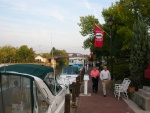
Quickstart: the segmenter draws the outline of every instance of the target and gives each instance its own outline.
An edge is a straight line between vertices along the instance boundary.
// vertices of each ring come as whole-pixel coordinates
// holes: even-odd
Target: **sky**
[[[90,53],[89,49],[85,50],[82,48],[84,40],[87,38],[83,37],[80,33],[80,27],[76,24],[81,22],[80,21],[80,17],[82,16],[93,15],[100,20],[98,21],[103,24],[104,22],[101,12],[102,12],[103,8],[109,8],[113,2],[114,4],[116,0],[106,0],[108,1],[102,0],[0,0],[0,46],[10,45],[11,46],[15,47],[19,47],[23,45],[27,45],[30,49],[31,46],[35,52],[38,53],[50,52],[53,46],[54,47],[61,50],[65,50],[69,53],[73,53],[90,54]]]

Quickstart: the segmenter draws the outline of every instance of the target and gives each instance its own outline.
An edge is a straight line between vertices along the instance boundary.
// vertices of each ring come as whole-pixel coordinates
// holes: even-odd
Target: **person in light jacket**
[[[110,79],[111,81],[111,78],[109,70],[107,70],[107,66],[103,66],[103,69],[100,74],[100,78],[102,82],[103,92],[104,97],[106,97],[106,88],[109,81]]]

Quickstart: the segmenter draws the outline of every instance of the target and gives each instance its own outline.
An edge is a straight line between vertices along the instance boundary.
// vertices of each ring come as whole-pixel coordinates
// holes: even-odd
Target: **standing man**
[[[107,66],[103,66],[103,70],[101,71],[100,78],[102,82],[103,92],[105,98],[106,96],[106,88],[109,81],[110,80],[111,80],[110,72],[107,70]]]
[[[92,84],[93,92],[96,93],[97,93],[98,89],[98,83],[100,74],[99,69],[98,71],[95,65],[93,68],[93,71],[92,69],[90,74],[92,78],[92,80],[93,86]]]

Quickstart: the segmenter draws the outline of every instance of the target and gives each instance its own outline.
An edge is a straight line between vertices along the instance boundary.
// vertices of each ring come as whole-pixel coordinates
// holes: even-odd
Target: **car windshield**
[[[71,66],[67,66],[62,69],[62,74],[68,75],[75,74],[79,74],[79,72],[78,67]]]

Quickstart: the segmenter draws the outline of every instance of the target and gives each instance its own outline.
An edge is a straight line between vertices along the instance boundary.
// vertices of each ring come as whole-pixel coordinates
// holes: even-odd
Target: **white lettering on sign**
[[[103,37],[103,34],[101,33],[96,33],[96,38],[100,39],[101,38]]]

